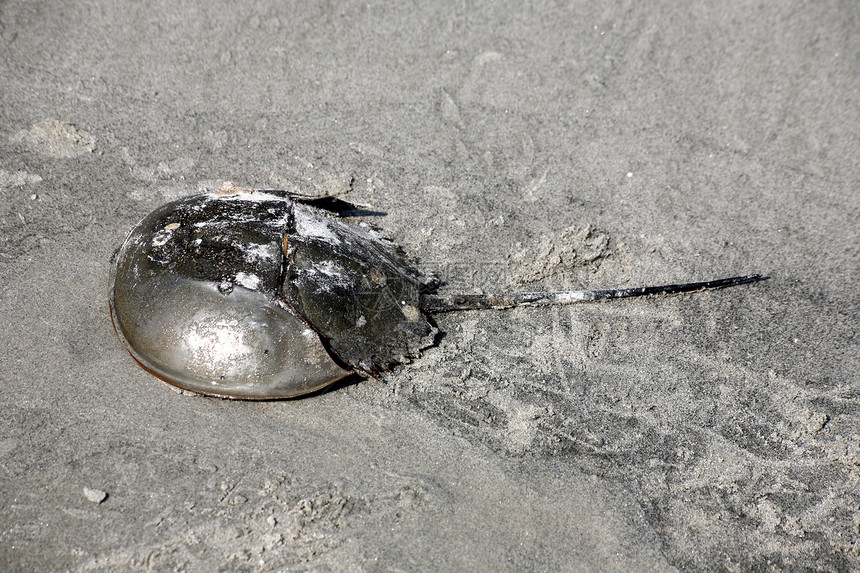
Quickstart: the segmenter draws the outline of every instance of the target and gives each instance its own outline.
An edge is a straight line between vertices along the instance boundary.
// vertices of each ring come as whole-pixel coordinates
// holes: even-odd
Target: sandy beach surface
[[[730,2],[215,2],[105,3],[8,0],[0,3],[0,567],[7,571],[860,571],[860,395],[858,333],[860,259],[860,4],[840,1]],[[136,366],[113,331],[107,304],[111,257],[134,223],[163,202],[218,187],[222,183],[339,195],[379,213],[356,218],[380,227],[453,293],[629,287],[764,273],[769,281],[720,291],[582,305],[438,315],[439,344],[379,379],[354,378],[305,399],[261,402],[231,401],[183,394]]]

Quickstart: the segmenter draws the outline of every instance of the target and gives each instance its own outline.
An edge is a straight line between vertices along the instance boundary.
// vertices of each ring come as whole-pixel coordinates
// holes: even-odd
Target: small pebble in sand
[[[104,491],[99,489],[84,487],[83,491],[86,498],[90,501],[94,503],[99,504],[103,502],[107,498],[108,494]]]

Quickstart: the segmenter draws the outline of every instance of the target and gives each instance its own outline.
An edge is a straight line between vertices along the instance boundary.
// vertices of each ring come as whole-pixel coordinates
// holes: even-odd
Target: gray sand
[[[765,570],[847,571],[860,568],[860,390],[857,337],[860,270],[860,7],[855,2],[605,3],[484,3],[466,6],[341,2],[310,5],[166,3],[157,7],[12,1],[0,3],[0,401],[0,569],[7,571],[86,571]],[[447,282],[444,292],[620,287],[711,279],[760,272],[773,277],[764,283],[709,293],[555,308],[446,314],[436,321],[446,336],[422,357],[379,380],[354,380],[307,399],[251,403],[183,395],[136,366],[115,336],[106,308],[110,257],[134,222],[165,201],[225,182],[323,194],[349,190],[347,198],[387,214],[368,218]]]

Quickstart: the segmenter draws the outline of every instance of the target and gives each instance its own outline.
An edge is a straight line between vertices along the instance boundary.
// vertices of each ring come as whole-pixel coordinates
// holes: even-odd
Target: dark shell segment
[[[250,289],[274,295],[278,292],[282,273],[282,238],[290,227],[292,219],[292,202],[288,196],[267,192],[194,196],[171,203],[158,209],[147,218],[151,225],[152,240],[141,254],[159,269],[192,279],[218,282],[223,290],[236,283]]]
[[[398,249],[370,229],[347,224],[305,205],[295,204],[293,223],[288,241],[287,260],[283,290],[284,299],[325,337],[332,352],[342,361],[354,368],[369,373],[377,372],[415,356],[432,343],[436,332],[419,309],[421,293],[432,287],[434,279],[421,274]]]

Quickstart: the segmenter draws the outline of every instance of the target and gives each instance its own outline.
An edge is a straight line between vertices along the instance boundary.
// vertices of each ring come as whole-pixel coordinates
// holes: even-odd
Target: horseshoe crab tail
[[[542,306],[593,302],[620,298],[685,293],[736,286],[758,282],[770,278],[759,274],[755,274],[702,282],[621,289],[543,292],[505,293],[499,294],[469,294],[445,296],[428,294],[421,296],[421,306],[423,311],[431,314],[464,310],[504,309],[521,306]]]

